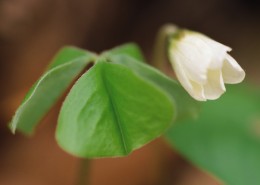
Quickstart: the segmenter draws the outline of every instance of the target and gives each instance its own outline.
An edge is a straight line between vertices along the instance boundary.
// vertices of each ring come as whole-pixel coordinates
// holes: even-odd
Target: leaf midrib
[[[108,96],[109,101],[112,108],[113,113],[114,112],[113,116],[116,123],[117,128],[119,131],[121,140],[123,145],[124,153],[124,154],[128,154],[130,151],[128,145],[126,141],[126,137],[125,136],[124,131],[121,125],[122,125],[122,120],[120,119],[120,115],[115,102],[113,98],[111,91],[107,85],[105,81],[103,66],[102,69],[100,72],[101,79]]]

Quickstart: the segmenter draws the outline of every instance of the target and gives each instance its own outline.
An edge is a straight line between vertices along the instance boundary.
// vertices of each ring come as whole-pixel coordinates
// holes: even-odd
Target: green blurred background
[[[148,60],[151,56],[155,37],[158,30],[164,23],[174,23],[180,26],[205,33],[216,40],[233,48],[232,54],[246,71],[246,84],[237,88],[227,87],[227,95],[218,101],[207,104],[202,111],[202,116],[206,115],[191,126],[178,126],[171,137],[175,142],[172,143],[181,151],[195,154],[190,156],[183,157],[171,149],[168,143],[160,138],[125,158],[93,160],[91,164],[90,180],[93,185],[109,184],[140,185],[172,184],[179,185],[217,185],[221,184],[218,180],[186,160],[186,157],[206,168],[204,162],[196,158],[197,151],[203,152],[198,156],[205,156],[206,164],[216,163],[221,164],[224,159],[214,158],[207,153],[205,148],[212,135],[201,136],[196,144],[198,136],[205,129],[205,133],[209,133],[207,129],[219,129],[221,134],[224,128],[215,128],[218,119],[227,121],[233,125],[230,129],[230,133],[242,125],[260,122],[259,109],[260,62],[260,3],[256,0],[193,0],[105,0],[0,0],[0,74],[1,78],[0,105],[0,185],[56,185],[60,184],[67,185],[74,184],[78,167],[79,160],[67,154],[58,147],[54,139],[54,133],[60,102],[43,121],[36,134],[31,139],[18,134],[14,136],[10,133],[6,126],[27,91],[43,72],[51,59],[58,49],[65,45],[74,45],[98,52],[129,41],[135,41],[140,45]],[[260,146],[258,138],[253,135],[249,142],[253,142],[252,150],[245,147],[252,146],[247,143],[238,145],[243,147],[237,152],[245,156],[237,158],[241,163],[241,167],[253,175],[258,175],[257,169],[259,162],[253,153],[258,154]],[[209,170],[219,175],[231,174],[230,172],[236,171],[235,175],[244,171],[229,169],[221,174],[221,168]],[[246,139],[239,135],[238,139],[234,139],[235,143],[243,143]],[[212,120],[206,127],[194,127],[194,125],[203,123]],[[243,161],[248,164],[246,159],[250,158],[253,165],[242,166]],[[233,139],[223,139],[221,147]],[[231,152],[222,148],[217,150],[224,156],[223,152]],[[249,185],[259,185],[258,181],[250,181]],[[204,143],[201,148],[197,148],[198,143]],[[235,159],[233,166],[240,166]],[[258,134],[259,127],[253,127]],[[188,147],[182,149],[179,143]],[[232,117],[226,119],[227,112]],[[212,110],[209,114],[203,110]],[[218,139],[222,135],[216,133]],[[245,154],[243,150],[250,151]],[[186,133],[186,128],[191,133]],[[229,161],[232,157],[225,159]],[[252,176],[247,177],[252,180]],[[229,132],[225,135],[230,136]]]

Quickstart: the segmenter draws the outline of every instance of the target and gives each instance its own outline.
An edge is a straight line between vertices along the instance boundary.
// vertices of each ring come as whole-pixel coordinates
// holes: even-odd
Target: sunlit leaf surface
[[[74,86],[64,102],[59,118],[56,136],[58,143],[67,151],[75,155],[83,157],[95,157],[118,156],[123,156],[128,154],[135,149],[140,147],[157,137],[172,123],[175,113],[174,108],[168,95],[148,81],[141,78],[128,68],[122,65],[100,61],[80,78]]]

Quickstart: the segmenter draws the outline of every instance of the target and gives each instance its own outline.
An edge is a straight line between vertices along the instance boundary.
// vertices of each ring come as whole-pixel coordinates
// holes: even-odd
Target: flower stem
[[[175,25],[171,24],[166,24],[160,29],[157,35],[155,42],[154,50],[153,51],[153,55],[151,61],[151,65],[157,68],[162,71],[165,69],[165,64],[167,60],[168,50],[168,43],[167,41],[169,36],[177,32],[177,28]]]
[[[84,158],[86,159],[79,159],[81,160],[80,162],[80,166],[78,174],[78,177],[76,185],[88,185],[89,183],[89,173],[90,159]]]

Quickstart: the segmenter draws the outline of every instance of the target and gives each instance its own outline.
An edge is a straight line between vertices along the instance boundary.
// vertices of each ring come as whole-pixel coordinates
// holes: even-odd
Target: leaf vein
[[[108,95],[110,104],[111,104],[112,109],[115,114],[114,116],[117,127],[119,131],[121,140],[123,145],[123,147],[125,154],[128,154],[129,152],[128,145],[126,141],[126,137],[125,136],[124,131],[121,125],[122,125],[122,120],[120,119],[120,115],[117,109],[116,103],[114,101],[112,96],[110,95],[112,94],[111,91],[105,82],[105,81],[103,70],[101,70],[101,75],[102,81],[104,85],[106,91]]]

